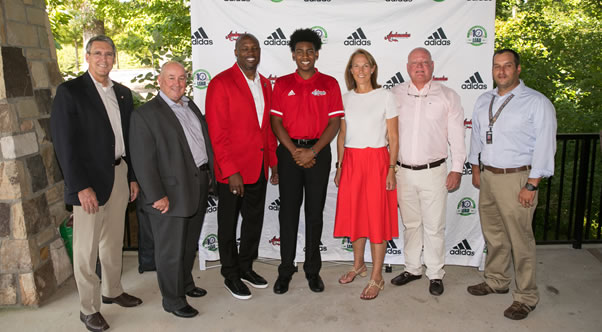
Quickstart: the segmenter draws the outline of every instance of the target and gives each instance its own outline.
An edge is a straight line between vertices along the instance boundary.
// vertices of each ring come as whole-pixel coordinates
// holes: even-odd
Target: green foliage
[[[522,78],[527,85],[541,92],[550,98],[556,107],[559,133],[598,132],[602,127],[602,121],[600,83],[602,79],[602,54],[599,49],[602,44],[600,17],[602,13],[599,1],[587,0],[548,0],[528,1],[506,0],[497,2],[496,33],[496,48],[512,48],[521,54]]]

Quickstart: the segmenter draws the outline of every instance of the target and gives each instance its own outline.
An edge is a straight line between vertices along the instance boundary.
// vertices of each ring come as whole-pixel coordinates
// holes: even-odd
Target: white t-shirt
[[[386,120],[393,118],[398,116],[398,109],[393,94],[388,90],[383,88],[379,88],[366,93],[359,94],[352,90],[347,93],[343,96],[343,101],[345,112],[344,118],[346,126],[345,147],[356,148],[379,148],[387,145],[387,133]]]

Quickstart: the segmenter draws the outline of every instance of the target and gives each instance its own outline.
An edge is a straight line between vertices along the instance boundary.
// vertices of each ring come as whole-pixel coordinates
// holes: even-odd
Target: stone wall
[[[49,297],[72,273],[72,268],[57,227],[68,215],[63,200],[63,180],[53,149],[49,126],[51,104],[56,88],[62,81],[58,66],[44,0],[0,0],[0,306],[22,305],[37,306]]]

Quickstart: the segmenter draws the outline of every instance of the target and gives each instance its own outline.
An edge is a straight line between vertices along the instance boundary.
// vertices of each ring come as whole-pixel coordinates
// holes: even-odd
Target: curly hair
[[[289,45],[291,52],[295,52],[295,47],[298,42],[309,42],[313,44],[315,51],[319,51],[322,45],[321,37],[314,31],[310,29],[296,29],[290,37],[290,41]]]

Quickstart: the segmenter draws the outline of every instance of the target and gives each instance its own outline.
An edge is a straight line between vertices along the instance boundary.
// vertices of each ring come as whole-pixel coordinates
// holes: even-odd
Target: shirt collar
[[[176,105],[179,106],[183,106],[179,104],[170,99],[170,98],[161,91],[159,91],[159,96],[167,103],[170,108],[172,108]],[[188,97],[182,95],[181,100],[184,105],[188,105],[189,99]]]
[[[257,84],[258,83],[260,82],[260,76],[258,72],[256,70],[255,74],[255,78],[252,80],[248,78],[240,66],[237,63],[237,66],[241,72],[243,76],[246,80]]]
[[[409,93],[413,94],[418,95],[428,94],[431,91],[435,91],[431,89],[436,88],[433,84],[433,80],[431,79],[423,86],[422,90],[419,91],[412,81],[410,79],[408,88]]]
[[[112,80],[109,77],[108,82],[108,86],[103,86],[102,83],[98,82],[88,70],[88,73],[90,77],[96,86],[100,87],[104,89],[110,88],[114,85]]]
[[[507,96],[511,94],[518,95],[524,90],[525,86],[524,82],[521,80],[519,80],[519,84],[512,90],[508,92],[503,96],[500,97],[502,97]],[[494,89],[494,94],[497,96],[499,96],[498,91],[498,87],[496,87],[495,91]]]

